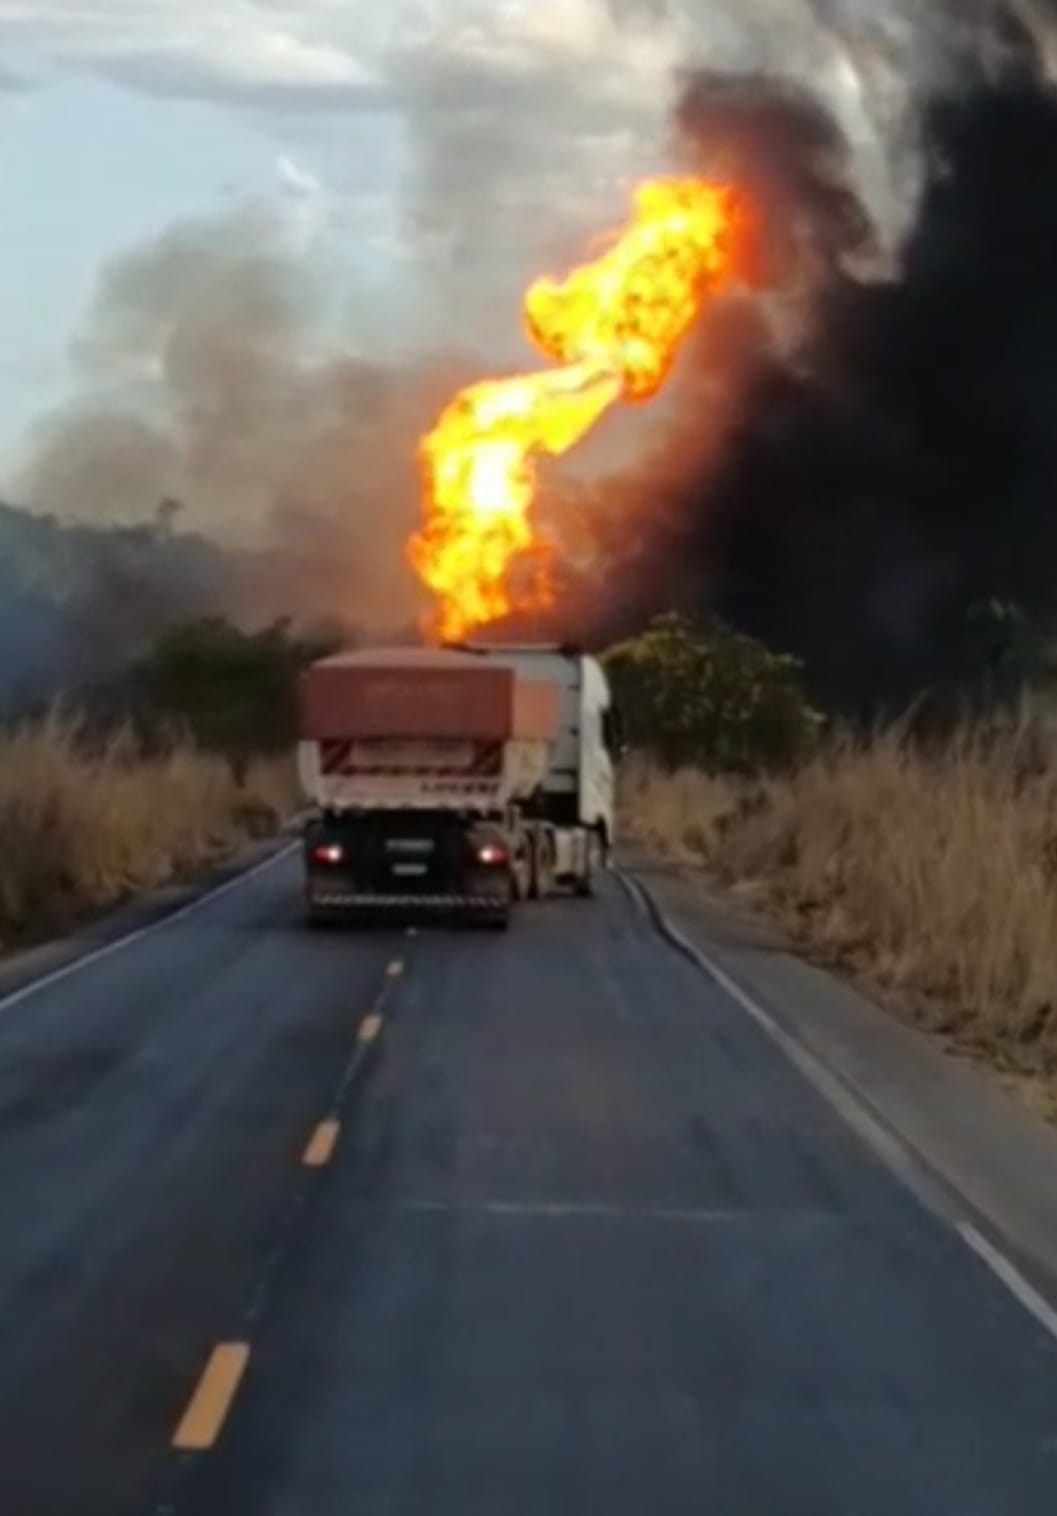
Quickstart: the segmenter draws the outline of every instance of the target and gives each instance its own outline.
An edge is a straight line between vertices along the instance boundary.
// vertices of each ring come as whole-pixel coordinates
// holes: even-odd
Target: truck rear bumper
[[[309,891],[309,906],[315,909],[338,912],[362,910],[422,911],[427,910],[440,912],[470,910],[494,913],[503,910],[507,903],[502,896],[494,894],[465,895],[453,894],[383,894],[359,893],[329,888]]]

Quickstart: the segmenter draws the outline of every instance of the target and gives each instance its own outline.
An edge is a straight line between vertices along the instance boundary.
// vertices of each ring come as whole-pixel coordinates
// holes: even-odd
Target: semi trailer
[[[576,648],[461,644],[438,649],[381,649],[342,654],[317,662],[301,677],[299,772],[311,809],[304,835],[306,907],[310,923],[332,922],[360,914],[402,910],[454,913],[504,928],[517,902],[563,890],[588,897],[614,842],[614,774],[621,733],[602,665]]]

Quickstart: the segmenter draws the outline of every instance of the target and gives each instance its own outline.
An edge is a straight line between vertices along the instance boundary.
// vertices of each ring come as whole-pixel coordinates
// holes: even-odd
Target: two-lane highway
[[[122,1516],[166,1510],[181,1516],[543,1516],[600,1511],[671,1516],[1050,1516],[1057,1504],[1057,1345],[944,1223],[923,1208],[730,998],[667,947],[614,880],[596,902],[564,901],[526,909],[507,936],[460,932],[309,934],[298,926],[296,866],[284,863],[0,1016],[0,1488],[12,1516]],[[335,1107],[335,1090],[383,993],[381,1056]],[[199,1451],[170,1448],[187,1411],[198,1417]],[[288,1210],[315,1140],[313,1180],[296,1212]],[[267,1272],[267,1311],[245,1312]]]
[[[316,1114],[327,1106],[353,1047],[360,1020],[386,982],[386,968],[403,939],[391,933],[348,942],[309,936],[300,925],[293,861],[266,869],[201,907],[0,1010],[0,1509],[8,1516],[117,1516],[140,1511],[184,1401],[217,1332],[238,1316],[263,1258],[267,1258]]]

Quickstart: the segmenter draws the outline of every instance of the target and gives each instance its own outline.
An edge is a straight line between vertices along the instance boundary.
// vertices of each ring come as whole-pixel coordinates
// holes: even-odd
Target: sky
[[[438,315],[435,302],[417,318],[417,297],[437,260],[467,258],[430,184],[415,184],[416,171],[443,182],[445,151],[456,166],[465,154],[445,133],[473,132],[473,122],[461,119],[459,87],[490,110],[506,85],[525,86],[524,69],[561,62],[592,46],[590,8],[572,3],[558,47],[549,36],[544,6],[464,3],[423,4],[392,0],[385,22],[377,0],[94,0],[0,0],[0,316],[5,337],[0,362],[0,489],[15,463],[28,425],[62,398],[71,381],[70,353],[107,263],[184,220],[220,217],[244,206],[266,206],[286,223],[292,252],[340,286],[343,280],[366,289],[364,343],[378,339],[369,316],[385,305],[409,340]],[[613,131],[609,120],[585,128]]]
[[[528,275],[574,254],[586,234],[616,218],[633,179],[667,163],[666,131],[677,71],[691,63],[769,69],[807,81],[839,111],[859,156],[863,182],[882,213],[893,195],[889,150],[921,52],[918,0],[732,0],[728,6],[698,0],[0,0],[0,493],[15,474],[27,427],[62,398],[75,379],[77,340],[109,265],[173,227],[257,206],[281,223],[288,253],[328,284],[345,316],[340,339],[365,350],[454,341],[484,342],[504,320],[515,337],[517,288]]]

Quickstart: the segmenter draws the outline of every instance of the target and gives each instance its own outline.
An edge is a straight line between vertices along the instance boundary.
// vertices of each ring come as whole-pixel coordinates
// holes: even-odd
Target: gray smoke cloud
[[[527,278],[578,258],[594,234],[619,220],[633,179],[677,163],[687,132],[671,122],[673,100],[693,103],[691,79],[712,81],[698,101],[694,140],[721,76],[753,77],[810,104],[795,119],[816,124],[819,154],[834,153],[837,189],[827,202],[855,253],[884,249],[894,259],[914,220],[925,175],[919,129],[924,102],[973,71],[1004,68],[1027,31],[1047,57],[1054,21],[1049,0],[747,0],[727,8],[695,0],[539,0],[531,6],[505,8],[459,0],[459,26],[392,47],[379,88],[356,105],[398,127],[409,172],[401,187],[408,307],[401,344],[412,358],[381,353],[344,325],[279,217],[254,208],[178,227],[108,266],[72,354],[74,400],[35,431],[19,494],[34,507],[79,522],[139,523],[157,516],[221,542],[235,567],[225,603],[244,617],[327,612],[379,628],[413,619],[422,602],[403,549],[420,511],[415,444],[459,383],[527,361],[517,306]],[[729,313],[723,339],[732,364],[773,339],[756,310]],[[803,188],[790,180],[795,154],[764,157],[767,197],[795,212]],[[813,157],[812,189],[826,199],[826,177]],[[721,172],[722,153],[694,165]]]
[[[425,359],[411,367],[364,356],[343,356],[323,336],[329,308],[312,278],[287,247],[282,226],[264,212],[243,211],[215,221],[180,226],[108,267],[74,354],[76,393],[72,404],[37,427],[21,493],[38,508],[80,522],[136,522],[163,510],[172,525],[209,535],[232,553],[237,597],[245,615],[333,613],[357,622],[386,625],[415,616],[417,594],[402,548],[419,510],[415,444],[457,376],[446,364]]]

